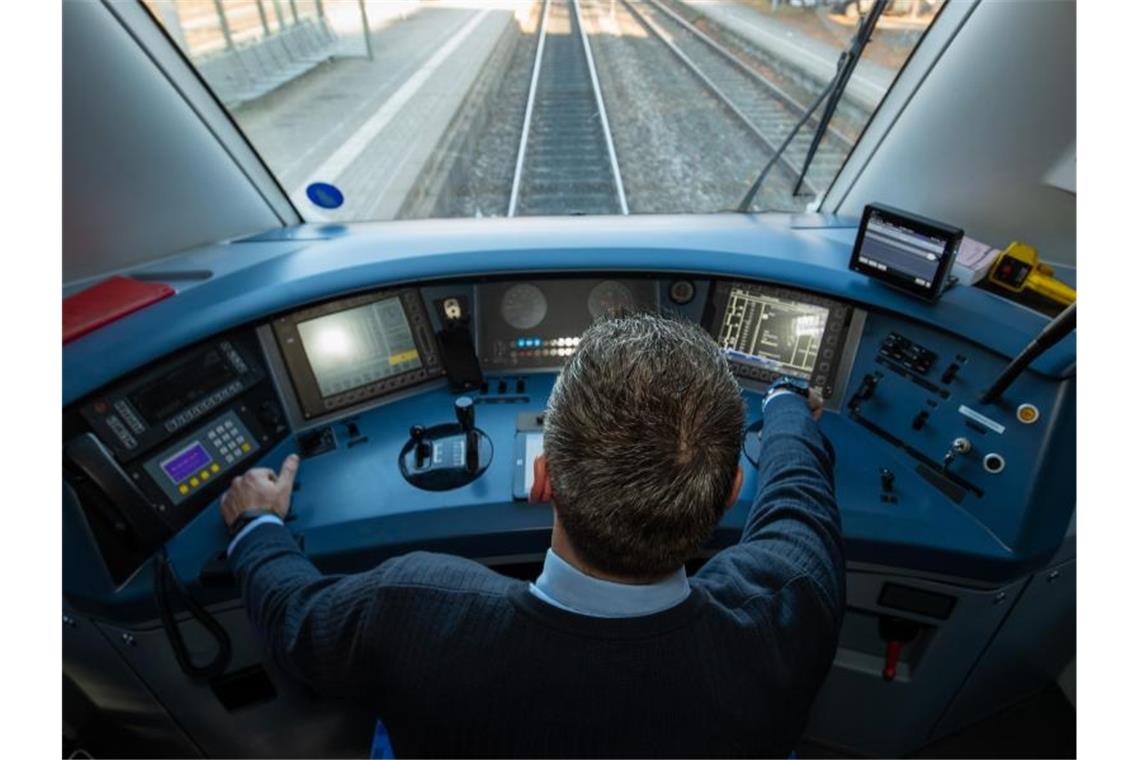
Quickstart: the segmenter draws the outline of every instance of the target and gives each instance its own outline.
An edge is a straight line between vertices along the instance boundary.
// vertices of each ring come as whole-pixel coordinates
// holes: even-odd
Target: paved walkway
[[[725,0],[683,0],[686,4],[723,26],[730,29],[770,54],[798,68],[822,84],[829,82],[835,74],[837,59],[843,48],[832,45],[779,22],[749,6]],[[845,91],[845,96],[865,109],[874,110],[885,94],[897,72],[863,58],[851,78]]]
[[[394,218],[409,190],[499,39],[514,19],[514,5],[502,2],[492,4],[460,3],[430,6],[372,32],[374,61],[359,58],[335,60],[263,98],[237,110],[235,117],[307,220],[361,220]],[[330,211],[317,208],[305,196],[305,188],[313,181],[331,182],[344,193],[344,206]]]

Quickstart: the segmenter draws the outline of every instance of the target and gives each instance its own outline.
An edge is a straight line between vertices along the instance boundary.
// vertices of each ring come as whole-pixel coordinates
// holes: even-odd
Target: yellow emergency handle
[[[1015,241],[1002,252],[990,268],[987,279],[997,286],[1012,292],[1019,292],[1028,289],[1059,304],[1066,306],[1076,301],[1076,291],[1053,276],[1054,272],[1053,268],[1040,262],[1038,253],[1034,247]]]

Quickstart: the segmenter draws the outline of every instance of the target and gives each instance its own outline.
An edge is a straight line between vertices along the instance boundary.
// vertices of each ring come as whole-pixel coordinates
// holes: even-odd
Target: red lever
[[[902,646],[902,642],[897,640],[891,640],[887,642],[887,648],[884,668],[882,674],[885,681],[893,681],[896,675],[898,662],[900,655]]]

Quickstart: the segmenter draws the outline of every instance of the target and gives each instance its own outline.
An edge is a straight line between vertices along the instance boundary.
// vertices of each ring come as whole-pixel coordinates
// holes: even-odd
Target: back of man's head
[[[706,541],[725,510],[737,472],[745,406],[720,347],[700,327],[689,322],[647,314],[598,322],[588,329],[553,390],[545,418],[544,452],[560,523],[580,557],[595,568],[609,574],[636,579],[655,578],[676,570]]]

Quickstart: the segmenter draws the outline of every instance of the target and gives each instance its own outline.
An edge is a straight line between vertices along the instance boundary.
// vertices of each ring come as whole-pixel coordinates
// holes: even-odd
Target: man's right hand
[[[809,392],[808,404],[811,415],[817,422],[822,416],[824,408],[824,399],[817,389],[811,388]]]
[[[228,529],[242,513],[253,510],[270,510],[283,519],[288,514],[295,476],[299,467],[299,457],[294,454],[285,459],[279,474],[268,468],[254,468],[234,479],[229,490],[223,496],[221,502],[222,515]]]

